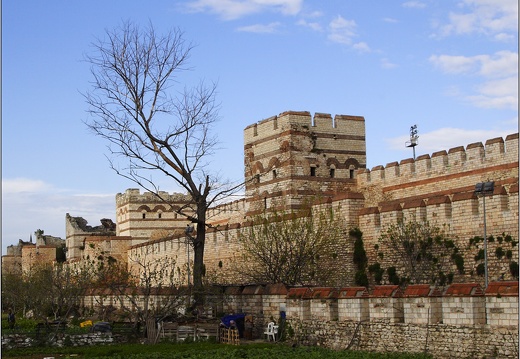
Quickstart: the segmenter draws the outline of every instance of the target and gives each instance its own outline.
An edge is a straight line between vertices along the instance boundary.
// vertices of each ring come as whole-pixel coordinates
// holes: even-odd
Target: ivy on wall
[[[488,247],[488,261],[492,255],[499,261],[508,261],[509,273],[513,278],[518,279],[519,275],[519,266],[517,262],[513,260],[513,250],[517,250],[518,241],[514,239],[511,235],[504,232],[500,235],[495,236],[491,235],[487,237],[488,245],[492,244],[496,249],[492,250]],[[478,249],[477,253],[474,257],[474,268],[470,273],[471,275],[475,274],[479,276],[485,276],[485,252],[483,248],[484,238],[480,236],[473,236],[469,241],[468,248]],[[506,273],[502,273],[501,276],[504,277]]]

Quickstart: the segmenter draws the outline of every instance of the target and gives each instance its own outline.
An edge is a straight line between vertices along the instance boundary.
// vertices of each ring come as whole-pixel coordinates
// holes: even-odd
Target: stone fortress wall
[[[355,116],[335,116],[289,111],[249,126],[244,130],[245,198],[220,205],[209,210],[208,217],[212,227],[207,230],[205,253],[206,279],[210,282],[227,286],[227,312],[258,312],[260,327],[286,309],[288,320],[303,343],[317,344],[340,349],[351,345],[355,348],[380,351],[397,350],[417,351],[413,343],[422,343],[440,357],[467,357],[468,353],[517,357],[518,329],[518,280],[511,275],[507,267],[512,260],[518,263],[519,215],[518,190],[518,134],[459,147],[367,169],[366,160],[364,118]],[[341,244],[349,251],[349,256],[338,259],[334,288],[295,288],[277,293],[250,287],[236,269],[240,266],[241,233],[248,230],[251,217],[266,209],[299,209],[307,200],[315,202],[313,209],[338,208],[347,224],[361,228],[369,263],[381,262],[382,266],[398,265],[399,259],[386,252],[382,260],[377,249],[378,240],[385,227],[403,218],[423,219],[440,226],[446,225],[464,257],[466,273],[455,275],[454,283],[440,294],[428,288],[427,293],[398,293],[400,288],[387,286],[354,289],[353,239],[346,236]],[[168,205],[152,194],[130,189],[116,195],[116,227],[104,219],[99,227],[90,227],[79,217],[66,216],[68,261],[79,262],[101,250],[133,266],[131,258],[162,261],[175,260],[172,270],[187,274],[187,263],[193,261],[193,252],[186,243],[184,228],[191,222],[175,213],[188,202],[184,195],[161,193]],[[483,236],[483,199],[475,196],[474,189],[476,182],[495,181],[494,194],[486,198],[487,234],[495,237],[488,244],[490,286],[483,292],[484,277],[476,275],[476,255],[482,248],[482,242],[471,242],[472,237]],[[23,246],[22,261],[5,255],[1,260],[30,266],[37,246]],[[497,288],[505,285],[517,288],[514,295],[505,295]],[[498,247],[511,252],[511,258],[498,257]],[[259,312],[253,308],[253,302],[262,306]],[[457,351],[453,351],[453,343],[457,343]]]
[[[389,164],[385,167],[379,166],[358,173],[358,189],[365,197],[365,207],[359,212],[359,227],[364,235],[369,261],[377,261],[377,252],[374,247],[384,228],[402,218],[426,220],[439,226],[445,225],[461,251],[465,259],[466,274],[458,277],[455,281],[468,281],[479,262],[473,259],[483,247],[483,242],[471,246],[470,239],[476,236],[483,237],[484,213],[484,200],[474,194],[475,183],[494,180],[495,186],[493,195],[485,197],[486,207],[487,237],[491,235],[496,239],[488,244],[488,253],[490,278],[510,278],[508,265],[511,260],[518,262],[518,220],[519,216],[518,189],[518,133],[506,137],[505,142],[501,137],[486,141],[485,146],[480,143],[474,143],[464,147],[458,147],[428,155]],[[500,247],[505,251],[511,249],[513,256],[510,260],[497,258],[495,252]],[[505,234],[513,236],[513,241],[504,242],[495,240]],[[398,261],[395,257],[387,256],[387,266]]]
[[[473,259],[483,244],[468,245],[470,238],[483,235],[483,200],[476,197],[473,192],[475,183],[490,180],[495,180],[495,194],[486,198],[486,212],[489,235],[496,237],[506,233],[513,241],[489,243],[489,260],[490,278],[512,279],[507,268],[510,261],[518,261],[518,158],[518,134],[477,143],[387,164],[366,170],[365,121],[363,117],[317,113],[313,116],[308,112],[288,111],[250,125],[244,131],[244,154],[246,189],[244,198],[217,206],[209,210],[208,218],[213,227],[208,229],[205,250],[206,271],[213,281],[223,284],[240,283],[244,281],[233,269],[240,264],[237,255],[241,250],[239,238],[242,231],[247,230],[250,218],[266,209],[297,209],[310,200],[317,202],[315,209],[329,207],[340,208],[341,215],[350,226],[357,226],[361,229],[370,263],[379,260],[376,246],[382,230],[388,225],[403,217],[425,219],[438,225],[447,225],[465,257],[466,274],[458,276],[455,281],[484,281],[474,273],[477,262]],[[101,226],[91,227],[80,217],[66,216],[67,237],[66,242],[68,261],[79,261],[96,246],[126,260],[134,255],[147,253],[150,259],[174,258],[179,269],[185,268],[189,254],[183,230],[191,222],[175,212],[189,201],[183,194],[158,193],[167,203],[151,193],[142,193],[137,189],[129,189],[116,195],[116,226],[110,220],[102,219]],[[342,258],[337,280],[338,285],[353,285],[353,261]],[[499,246],[506,250],[512,250],[512,257],[507,260],[493,255]],[[345,238],[342,246],[353,252],[353,239]],[[398,261],[390,255],[385,255],[384,267]],[[15,259],[4,256],[3,261],[17,263]]]
[[[476,236],[483,236],[483,200],[473,193],[476,182],[495,180],[495,193],[486,199],[487,234],[495,236],[511,235],[512,241],[488,243],[489,278],[512,279],[508,266],[511,261],[518,260],[518,134],[488,140],[485,145],[477,143],[411,159],[366,169],[364,149],[364,119],[354,116],[336,116],[333,121],[331,115],[317,114],[312,118],[308,112],[286,112],[245,128],[245,167],[247,185],[245,199],[227,203],[211,209],[208,216],[215,228],[208,228],[205,251],[206,270],[219,284],[243,283],[232,268],[239,265],[237,254],[241,250],[239,238],[241,231],[247,230],[249,219],[264,208],[296,209],[308,198],[320,198],[321,204],[314,207],[338,207],[347,224],[360,227],[370,262],[381,261],[383,266],[394,265],[400,261],[388,254],[382,262],[378,257],[378,252],[375,248],[382,230],[388,225],[403,217],[423,219],[440,226],[446,225],[465,258],[465,274],[456,274],[455,281],[484,281],[483,277],[476,276],[476,267],[479,262],[473,259],[483,244],[469,245],[469,240]],[[146,253],[152,258],[175,258],[178,268],[186,268],[188,249],[182,236],[174,239],[158,239],[131,247],[129,256]],[[148,200],[148,208],[155,208],[149,194],[139,195],[137,190],[129,190],[136,200],[132,205],[135,213],[129,217],[138,219],[142,215],[137,208]],[[354,272],[352,261],[346,261],[340,265],[344,272],[338,277],[338,285],[352,285]],[[512,258],[497,258],[494,251],[499,247],[512,251]],[[343,245],[353,252],[353,241],[346,237]],[[356,151],[342,150],[354,140]],[[181,218],[179,228],[190,223]],[[318,169],[311,175],[312,166]]]

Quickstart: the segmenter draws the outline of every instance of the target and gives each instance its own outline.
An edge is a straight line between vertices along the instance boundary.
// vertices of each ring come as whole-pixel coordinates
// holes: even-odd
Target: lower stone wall
[[[115,342],[113,335],[110,333],[92,333],[71,335],[59,333],[57,336],[53,334],[39,337],[20,334],[14,334],[2,335],[1,346],[2,350],[17,348],[28,348],[44,344],[48,346],[64,347],[65,346],[84,346],[104,344],[110,344]]]
[[[350,349],[377,352],[408,352],[413,353],[426,352],[436,358],[518,358],[518,334],[517,327],[492,327],[488,325],[465,327],[442,324],[426,325],[395,323],[388,321],[366,321],[362,322],[350,321],[324,321],[308,320],[304,321],[288,318],[287,324],[289,339],[303,345],[315,345],[340,350]]]

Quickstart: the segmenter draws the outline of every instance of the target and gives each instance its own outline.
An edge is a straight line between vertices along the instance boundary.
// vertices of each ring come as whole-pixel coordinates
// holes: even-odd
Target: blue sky
[[[415,152],[420,155],[518,132],[518,5],[516,0],[425,0],[419,1],[367,0],[220,0],[150,1],[112,0],[66,1],[8,0],[2,2],[2,250],[42,228],[48,234],[65,238],[65,213],[84,217],[92,225],[99,225],[101,217],[115,219],[115,194],[135,185],[111,172],[105,157],[105,143],[88,132],[84,124],[87,107],[81,93],[90,89],[89,65],[83,60],[95,38],[127,19],[144,26],[151,21],[158,32],[178,26],[196,46],[189,61],[193,68],[186,79],[188,83],[200,79],[217,82],[221,119],[216,129],[222,148],[213,159],[213,166],[229,179],[239,181],[243,176],[243,129],[249,124],[289,110],[365,116],[366,123],[368,168],[412,157],[412,151],[405,147],[411,125],[418,125],[419,144]],[[161,189],[173,192],[175,188],[164,182]]]

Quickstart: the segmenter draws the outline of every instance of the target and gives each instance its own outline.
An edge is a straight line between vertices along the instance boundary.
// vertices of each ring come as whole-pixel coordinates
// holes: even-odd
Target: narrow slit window
[[[330,178],[334,178],[335,176],[335,170],[334,168],[330,168],[329,172],[330,176]]]
[[[315,177],[316,175],[316,167],[310,167],[310,176]]]

